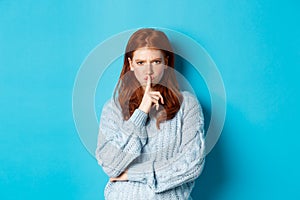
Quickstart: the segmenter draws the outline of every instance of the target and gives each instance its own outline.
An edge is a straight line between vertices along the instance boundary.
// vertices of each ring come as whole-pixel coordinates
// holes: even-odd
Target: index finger
[[[151,76],[149,75],[147,75],[147,83],[145,91],[147,92],[150,91],[151,85]]]

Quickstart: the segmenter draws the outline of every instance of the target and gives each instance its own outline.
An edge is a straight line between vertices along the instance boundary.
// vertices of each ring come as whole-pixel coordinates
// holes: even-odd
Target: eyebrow
[[[135,62],[147,61],[145,60],[139,59],[135,59]],[[158,57],[160,58],[155,58],[150,61],[158,60],[162,60],[162,58]]]

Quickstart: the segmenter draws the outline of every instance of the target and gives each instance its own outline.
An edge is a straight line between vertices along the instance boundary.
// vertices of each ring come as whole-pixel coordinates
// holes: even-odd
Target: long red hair
[[[152,87],[152,91],[159,91],[164,99],[164,104],[160,104],[159,109],[151,109],[150,114],[156,118],[156,124],[158,129],[160,128],[159,124],[164,121],[171,119],[175,116],[179,109],[183,98],[180,92],[178,83],[174,71],[174,54],[170,43],[166,35],[161,31],[150,28],[144,28],[137,31],[131,36],[127,44],[124,57],[124,64],[120,75],[119,80],[114,92],[114,99],[119,101],[121,107],[124,120],[128,120],[136,109],[138,108],[142,100],[144,93],[143,88],[135,77],[134,73],[130,69],[128,58],[132,59],[134,51],[140,48],[147,47],[153,49],[161,50],[168,66],[165,70],[162,78],[160,82]]]

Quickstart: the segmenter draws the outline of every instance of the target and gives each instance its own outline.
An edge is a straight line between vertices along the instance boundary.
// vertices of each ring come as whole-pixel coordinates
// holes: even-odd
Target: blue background
[[[103,189],[107,178],[95,160],[81,143],[74,124],[72,112],[72,92],[76,74],[85,58],[94,47],[109,37],[125,30],[141,27],[162,27],[176,30],[193,38],[205,48],[218,67],[223,78],[227,94],[227,108],[226,123],[219,141],[207,158],[205,170],[197,182],[193,195],[195,199],[213,200],[234,199],[300,199],[299,182],[300,177],[299,144],[299,86],[300,48],[299,5],[298,1],[217,1],[213,0],[199,1],[128,1],[32,1],[26,0],[20,1],[0,0],[0,178],[0,199],[103,199]],[[112,79],[108,84],[115,84]]]

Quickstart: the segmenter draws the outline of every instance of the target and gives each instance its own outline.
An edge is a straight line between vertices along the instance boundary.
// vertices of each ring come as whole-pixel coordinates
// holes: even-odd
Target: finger
[[[153,104],[152,107],[153,109],[158,110],[159,106],[158,104]]]
[[[161,93],[157,91],[153,91],[152,93],[151,91],[151,94],[156,95],[161,99],[161,103],[164,104],[164,100],[161,94],[159,94]],[[158,99],[157,98],[157,100],[158,100]]]
[[[151,79],[150,75],[147,75],[147,83],[146,87],[145,92],[149,92],[151,87]]]
[[[159,94],[161,101],[162,104],[164,104],[164,100],[161,94]]]
[[[159,96],[151,96],[152,99],[157,101],[161,98]]]
[[[154,99],[152,99],[152,101],[154,105],[152,105],[156,107],[156,109],[157,111],[159,107],[159,103],[158,100]]]

